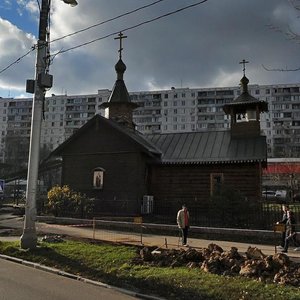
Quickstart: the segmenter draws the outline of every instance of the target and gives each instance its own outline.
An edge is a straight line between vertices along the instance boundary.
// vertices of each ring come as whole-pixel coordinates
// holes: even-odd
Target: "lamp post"
[[[26,194],[25,217],[23,231],[23,233],[20,239],[21,243],[21,248],[26,249],[32,249],[36,247],[37,243],[37,238],[35,225],[36,217],[36,202],[39,161],[40,143],[40,139],[42,120],[43,104],[46,88],[52,88],[52,76],[47,73],[47,56],[48,48],[47,35],[48,19],[50,7],[50,0],[42,0],[42,4],[40,12],[39,29],[39,34],[37,46],[35,77],[33,88],[33,94],[34,92],[32,111],[31,128],[29,154],[28,164],[27,183]],[[64,2],[73,6],[77,5],[77,0],[61,0]]]

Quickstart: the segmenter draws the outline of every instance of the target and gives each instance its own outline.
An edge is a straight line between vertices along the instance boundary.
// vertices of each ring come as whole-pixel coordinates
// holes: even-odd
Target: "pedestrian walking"
[[[282,211],[283,213],[281,221],[279,221],[275,224],[284,224],[285,228],[285,230],[282,232],[281,241],[280,245],[277,247],[279,250],[283,250],[285,246],[286,233],[286,225],[288,218],[288,213],[289,209],[288,205],[282,205]]]
[[[182,205],[182,209],[178,211],[177,216],[177,223],[179,228],[180,228],[182,235],[182,245],[184,246],[188,246],[187,242],[189,226],[189,212],[186,206],[187,205]]]
[[[296,221],[293,212],[290,210],[288,210],[287,213],[286,232],[285,242],[284,249],[281,251],[285,253],[288,252],[288,249],[290,241],[292,241],[295,247],[298,247],[294,250],[299,251],[298,249],[300,245],[299,244],[297,241],[297,235],[295,227],[296,223]]]

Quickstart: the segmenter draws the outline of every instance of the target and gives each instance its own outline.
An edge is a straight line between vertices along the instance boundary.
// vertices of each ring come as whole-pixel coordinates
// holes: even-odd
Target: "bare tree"
[[[300,35],[296,33],[289,27],[285,29],[282,29],[281,27],[271,24],[267,24],[266,26],[271,30],[278,32],[285,35],[287,39],[288,40],[293,41],[297,43],[300,43]],[[300,67],[292,68],[290,68],[287,66],[280,68],[271,68],[267,67],[264,65],[261,66],[267,71],[286,72],[292,72],[299,71]],[[288,0],[288,1],[293,8],[297,11],[299,11],[299,16],[298,14],[297,18],[300,18],[300,0]]]

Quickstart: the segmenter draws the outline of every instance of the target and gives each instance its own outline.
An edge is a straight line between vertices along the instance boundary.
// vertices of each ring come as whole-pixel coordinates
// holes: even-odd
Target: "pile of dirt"
[[[241,255],[236,247],[232,247],[229,251],[225,251],[218,245],[212,243],[206,248],[199,249],[190,248],[186,250],[166,249],[153,249],[145,247],[140,250],[139,255],[133,262],[135,264],[149,264],[153,266],[166,267],[177,267],[198,268],[206,272],[222,275],[231,276],[243,276],[261,281],[267,283],[273,282],[284,285],[292,285],[300,288],[300,264],[291,261],[288,256],[282,253],[278,253],[273,255],[264,255],[261,250],[255,247],[249,247],[246,253]]]

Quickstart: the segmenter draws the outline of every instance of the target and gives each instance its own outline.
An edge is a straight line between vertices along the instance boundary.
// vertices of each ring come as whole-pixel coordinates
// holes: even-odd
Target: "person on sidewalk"
[[[181,230],[182,234],[182,245],[185,246],[189,246],[187,245],[187,241],[189,226],[189,213],[187,209],[186,205],[182,205],[182,209],[178,211],[177,216],[177,222],[178,226]]]
[[[292,241],[293,242],[295,247],[298,247],[294,250],[296,251],[300,251],[298,249],[300,245],[299,244],[297,241],[296,236],[297,234],[295,228],[296,221],[293,212],[290,210],[288,210],[287,215],[288,218],[286,224],[286,235],[284,249],[281,251],[285,253],[288,252],[288,249],[290,241]]]
[[[283,215],[281,221],[279,221],[275,224],[282,224],[286,225],[288,218],[287,214],[289,210],[289,209],[288,205],[282,205],[282,209]],[[281,241],[280,246],[279,244],[278,249],[283,250],[285,245],[286,234],[286,230],[282,232]]]

